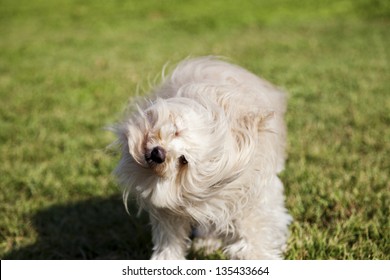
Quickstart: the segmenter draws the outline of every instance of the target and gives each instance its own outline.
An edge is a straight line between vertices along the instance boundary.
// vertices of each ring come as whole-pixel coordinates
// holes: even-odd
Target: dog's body
[[[284,94],[272,85],[241,68],[212,58],[205,57],[183,61],[152,95],[152,102],[140,105],[138,113],[128,118],[116,128],[122,148],[122,158],[115,172],[124,188],[126,202],[130,193],[134,193],[141,207],[150,213],[154,245],[152,259],[184,259],[190,244],[189,237],[193,228],[204,238],[209,240],[218,239],[222,241],[221,246],[230,259],[280,259],[288,236],[288,224],[292,221],[284,206],[283,186],[277,175],[284,168],[285,128],[283,120],[285,105]]]

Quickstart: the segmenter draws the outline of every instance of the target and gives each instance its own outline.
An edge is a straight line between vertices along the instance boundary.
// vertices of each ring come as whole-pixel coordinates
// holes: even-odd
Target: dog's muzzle
[[[164,162],[166,158],[166,152],[162,147],[158,146],[157,146],[153,148],[150,154],[150,156],[145,156],[146,159],[149,163],[150,161],[154,163],[160,164]]]

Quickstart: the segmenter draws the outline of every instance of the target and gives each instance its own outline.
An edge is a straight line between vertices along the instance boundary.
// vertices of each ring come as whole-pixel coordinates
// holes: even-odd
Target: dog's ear
[[[234,150],[236,151],[235,166],[233,170],[244,170],[255,152],[257,148],[257,144],[259,140],[262,136],[264,132],[269,132],[274,133],[270,127],[269,123],[275,116],[275,111],[265,111],[263,112],[248,112],[244,115],[239,116],[234,123],[231,128],[232,135],[235,142],[235,146]]]
[[[244,115],[240,116],[237,121],[237,126],[241,128],[240,130],[244,129],[253,134],[253,136],[257,133],[259,133],[263,131],[269,131],[268,125],[267,125],[269,121],[275,117],[275,112],[273,111],[265,111],[263,112],[249,112]]]

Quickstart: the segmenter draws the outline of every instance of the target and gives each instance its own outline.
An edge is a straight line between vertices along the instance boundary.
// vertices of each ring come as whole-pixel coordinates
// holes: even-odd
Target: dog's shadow
[[[143,213],[139,218],[135,217],[137,212],[136,205],[129,203],[129,211],[131,215],[127,214],[119,194],[106,199],[100,198],[95,198],[69,205],[58,205],[42,210],[32,217],[32,226],[38,235],[37,240],[34,244],[14,250],[4,256],[4,259],[99,259],[149,259],[151,252],[151,241],[150,228],[147,215]]]

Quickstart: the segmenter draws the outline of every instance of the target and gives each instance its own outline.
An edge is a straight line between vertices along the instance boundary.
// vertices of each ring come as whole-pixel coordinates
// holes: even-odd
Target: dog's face
[[[159,100],[154,104],[145,110],[144,116],[145,118],[144,127],[140,127],[143,132],[143,140],[142,147],[134,151],[133,157],[143,158],[139,163],[152,171],[157,178],[168,180],[179,179],[181,173],[188,172],[188,166],[193,164],[199,160],[199,151],[195,154],[196,147],[200,148],[203,143],[201,135],[204,131],[201,124],[205,124],[207,120],[190,107],[178,102],[170,102]],[[130,138],[128,142],[133,142]]]
[[[157,99],[151,106],[142,110],[121,128],[120,139],[123,149],[122,159],[116,172],[123,185],[130,186],[131,190],[136,192],[138,197],[145,206],[150,203],[158,207],[177,208],[195,200],[200,200],[210,192],[210,186],[216,183],[220,175],[216,175],[223,169],[226,152],[226,125],[216,121],[217,112],[185,98],[172,98],[167,100]]]

